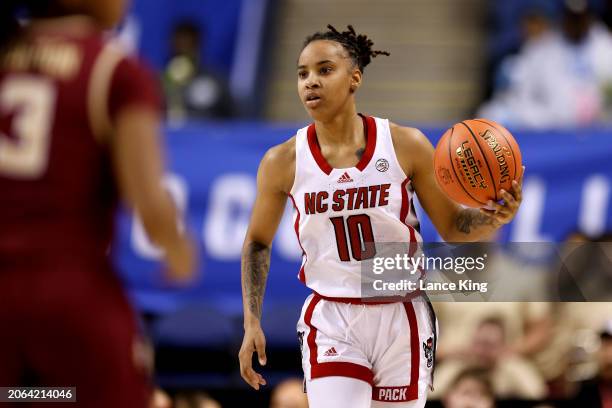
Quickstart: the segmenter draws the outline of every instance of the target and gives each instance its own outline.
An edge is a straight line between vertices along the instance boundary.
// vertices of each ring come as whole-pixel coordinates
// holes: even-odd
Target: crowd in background
[[[571,233],[567,239],[561,273],[555,274],[544,266],[534,267],[515,259],[505,251],[486,251],[495,260],[486,272],[488,281],[493,282],[501,278],[497,286],[503,291],[513,279],[531,290],[524,292],[525,300],[542,298],[542,294],[552,278],[560,300],[585,300],[581,302],[553,301],[482,302],[466,297],[464,301],[433,301],[440,327],[437,346],[434,386],[429,398],[446,408],[491,408],[504,401],[540,401],[539,407],[608,407],[612,402],[612,303],[591,301],[612,290],[609,286],[612,257],[610,250],[610,233],[591,240],[583,234]],[[270,408],[305,408],[307,404],[301,381],[294,377],[299,371],[299,353],[296,342],[294,352],[295,367],[284,367],[269,387],[274,388],[270,400]],[[203,393],[186,394],[178,392],[174,398],[175,407],[215,408],[222,406]],[[159,389],[157,408],[169,408],[171,398]],[[268,353],[272,358],[279,353],[272,340]],[[586,275],[573,280],[573,268]],[[525,276],[532,275],[533,279],[525,282]],[[467,273],[464,277],[473,278],[478,276]],[[281,353],[282,360],[290,356]],[[278,377],[288,379],[279,382]]]
[[[162,76],[162,80],[166,103],[168,120],[175,121],[188,118],[192,119],[211,118],[230,118],[233,113],[232,100],[226,79],[219,73],[207,66],[201,55],[201,44],[205,39],[199,26],[193,22],[186,20],[177,23],[173,28],[170,43],[170,55]]]
[[[612,3],[581,0],[535,0],[511,2],[490,2],[492,22],[489,27],[491,44],[486,54],[488,61],[488,75],[482,80],[487,84],[483,102],[475,115],[489,118],[511,127],[543,129],[553,127],[583,126],[612,120],[612,36],[610,29],[612,22]],[[211,68],[202,57],[202,44],[206,43],[206,27],[188,19],[183,19],[175,23],[169,42],[169,55],[161,77],[167,101],[167,113],[170,120],[213,118],[227,119],[237,114],[228,86],[227,73]],[[503,24],[502,16],[508,20],[507,14],[513,15],[514,19]]]
[[[566,400],[571,407],[612,407],[612,303],[546,303],[542,302],[474,303],[436,303],[441,330],[436,359],[435,387],[431,398],[440,400],[445,408],[492,408],[497,399],[541,400]],[[543,0],[530,2],[521,10],[522,43],[515,49],[490,53],[490,94],[477,111],[477,115],[499,121],[505,125],[532,128],[546,128],[562,126],[584,126],[612,119],[612,4],[606,3],[598,16],[593,12],[586,0],[569,0],[558,3]],[[161,75],[169,119],[202,118],[230,118],[235,114],[227,82],[223,75],[209,68],[200,53],[200,43],[205,40],[202,28],[187,20],[177,22],[172,34],[170,56]],[[221,404],[202,392],[169,394],[159,388],[153,404],[156,408],[177,407],[218,408]],[[271,397],[271,408],[304,408],[308,405],[299,379],[288,379],[277,386]]]
[[[498,121],[507,126],[544,129],[554,127],[564,127],[583,126],[612,119],[612,36],[609,26],[591,9],[587,0],[565,0],[559,8],[555,1],[539,0],[525,3],[521,15],[522,43],[517,51],[508,55],[500,55],[499,49],[491,54],[492,97],[478,109],[477,115]]]

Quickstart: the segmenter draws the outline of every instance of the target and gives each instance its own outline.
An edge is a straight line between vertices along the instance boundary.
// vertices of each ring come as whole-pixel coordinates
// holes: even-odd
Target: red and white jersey
[[[330,166],[321,153],[314,124],[299,130],[296,136],[296,159],[295,180],[290,194],[295,208],[295,227],[299,242],[304,254],[298,278],[314,291],[324,296],[356,298],[361,297],[361,261],[374,257],[376,253],[376,245],[383,242],[406,243],[422,242],[418,229],[418,222],[412,201],[414,196],[410,181],[402,169],[395,154],[388,120],[362,116],[367,140],[365,151],[356,167],[337,169]]]

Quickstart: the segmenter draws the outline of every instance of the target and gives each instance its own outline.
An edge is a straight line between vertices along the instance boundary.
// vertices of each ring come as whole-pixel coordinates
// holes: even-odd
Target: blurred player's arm
[[[260,163],[257,178],[257,194],[243,248],[241,270],[245,334],[239,355],[242,378],[255,389],[266,383],[262,376],[252,369],[252,358],[253,352],[257,351],[259,363],[264,366],[266,362],[265,347],[265,337],[260,325],[264,295],[270,263],[271,245],[285,208],[287,197],[293,183],[295,163],[295,146],[292,140],[269,150]]]
[[[171,278],[182,282],[190,278],[195,266],[195,248],[188,236],[179,230],[177,209],[169,194],[163,187],[162,182],[164,166],[160,140],[159,119],[157,112],[145,106],[132,105],[122,109],[116,114],[114,135],[111,139],[111,147],[117,178],[123,199],[138,213],[148,237],[164,251]]]
[[[396,153],[402,167],[409,177],[421,204],[441,236],[446,242],[464,242],[488,240],[492,238],[496,230],[512,220],[521,202],[521,185],[522,179],[514,183],[512,192],[504,192],[500,195],[505,199],[503,204],[492,203],[488,205],[494,210],[464,208],[447,197],[439,187],[435,179],[433,162],[434,148],[427,138],[417,129],[392,125],[391,129]]]
[[[117,180],[122,197],[139,215],[149,239],[163,250],[169,276],[173,280],[185,282],[192,276],[195,268],[195,246],[187,235],[179,230],[180,223],[177,210],[173,201],[162,185],[164,170],[160,128],[161,108],[161,98],[154,73],[137,60],[125,56],[115,47],[108,45],[101,54],[92,75],[91,100],[96,110],[90,111],[92,125],[98,137],[108,144],[111,152]],[[102,101],[100,96],[105,94],[104,89],[108,89],[108,101]]]

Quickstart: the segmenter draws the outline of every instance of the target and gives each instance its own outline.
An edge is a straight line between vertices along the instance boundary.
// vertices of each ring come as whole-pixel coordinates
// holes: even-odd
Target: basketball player
[[[143,66],[103,40],[102,29],[116,24],[124,9],[124,0],[2,0],[0,6],[0,184],[0,386],[49,386],[76,387],[77,404],[84,407],[147,407],[149,391],[134,315],[108,256],[118,193],[139,213],[149,237],[163,249],[171,278],[183,282],[190,277],[195,258],[193,244],[177,227],[177,209],[161,185],[163,169],[158,130],[160,100],[151,75]],[[31,18],[30,23],[20,27],[14,17],[16,10],[25,10]]]
[[[435,346],[436,324],[428,302],[416,298],[412,301],[365,303],[360,298],[360,260],[373,256],[366,242],[420,242],[412,200],[415,194],[445,241],[473,241],[483,239],[514,217],[521,201],[520,183],[515,181],[511,192],[502,191],[503,203],[489,203],[489,208],[480,210],[464,208],[449,200],[436,184],[433,172],[433,147],[418,129],[397,126],[386,120],[357,114],[354,97],[362,82],[363,71],[373,57],[386,53],[372,50],[373,42],[364,35],[357,35],[351,26],[343,33],[328,25],[328,31],[318,32],[307,38],[298,60],[297,75],[298,93],[314,124],[300,130],[288,141],[269,150],[261,162],[257,176],[258,192],[243,250],[242,271],[245,334],[239,357],[243,379],[256,389],[267,382],[252,367],[252,354],[257,351],[260,365],[266,364],[265,338],[260,325],[264,292],[269,266],[271,244],[289,196],[295,208],[295,229],[304,254],[299,279],[314,291],[306,300],[298,325],[298,335],[302,344],[305,384],[311,408],[337,407],[424,407],[431,376]]]

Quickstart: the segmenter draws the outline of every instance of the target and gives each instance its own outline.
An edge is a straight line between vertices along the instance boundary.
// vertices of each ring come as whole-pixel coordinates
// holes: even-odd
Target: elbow
[[[244,254],[246,250],[253,248],[264,248],[271,249],[273,236],[271,237],[267,237],[263,234],[257,232],[249,228],[245,236],[242,248],[242,253]]]
[[[443,241],[448,242],[465,242],[469,240],[469,235],[461,231],[458,226],[461,216],[461,209],[456,209],[452,215],[447,220],[438,230],[438,232]]]
[[[154,201],[137,207],[136,211],[142,223],[144,230],[151,241],[159,245],[165,246],[168,243],[178,238],[179,234],[179,230],[177,218],[177,213],[172,202],[154,202]]]
[[[444,242],[453,242],[455,239],[455,235],[448,231],[438,231],[439,234],[441,238]]]
[[[245,239],[242,249],[242,256],[255,252],[266,251],[270,251],[271,249],[270,245],[266,245],[266,244],[258,240],[251,238],[247,236]]]
[[[470,240],[468,234],[464,234],[458,231],[453,227],[446,229],[438,232],[443,241],[451,243],[458,242],[469,242]]]

